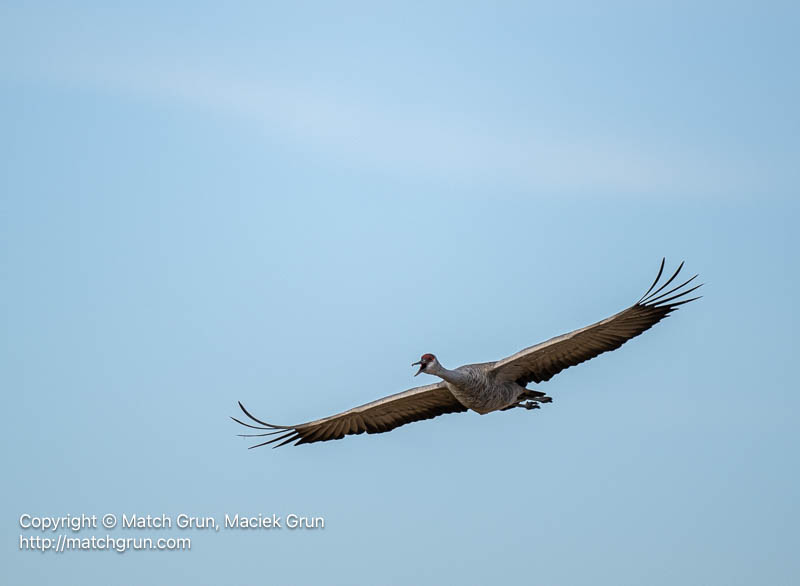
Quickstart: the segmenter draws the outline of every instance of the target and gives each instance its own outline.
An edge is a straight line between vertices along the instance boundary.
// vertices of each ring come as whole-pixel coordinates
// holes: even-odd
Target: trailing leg
[[[520,401],[520,402],[510,405],[501,409],[501,411],[506,411],[515,408],[523,408],[528,410],[541,408],[540,407],[539,403],[535,401],[528,401],[524,402]]]

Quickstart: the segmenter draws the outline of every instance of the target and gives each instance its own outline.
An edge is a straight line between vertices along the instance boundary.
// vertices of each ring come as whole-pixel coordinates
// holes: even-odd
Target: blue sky
[[[520,3],[358,4],[175,3],[130,5],[5,3],[0,6],[0,254],[2,317],[0,380],[6,396],[2,566],[13,583],[122,583],[449,584],[791,584],[798,576],[798,397],[792,371],[795,361],[800,129],[796,7],[789,3],[563,3],[558,7]],[[565,372],[540,387],[556,399],[538,412],[450,415],[378,435],[290,449],[249,451],[230,420],[240,399],[257,415],[277,423],[305,422],[421,383],[408,364],[433,351],[448,366],[490,360],[608,316],[640,297],[664,257],[702,275],[705,297],[617,351]],[[61,555],[18,551],[18,516],[24,512],[43,515],[74,513],[323,514],[328,526],[321,532],[192,533],[192,552],[74,552]]]

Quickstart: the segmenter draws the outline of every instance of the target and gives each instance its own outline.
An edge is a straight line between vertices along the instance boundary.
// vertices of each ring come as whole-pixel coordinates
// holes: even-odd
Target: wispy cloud
[[[482,133],[466,129],[475,127],[434,109],[424,111],[364,99],[356,95],[333,91],[327,87],[299,87],[276,81],[238,77],[208,68],[95,61],[53,71],[48,76],[54,81],[198,108],[221,116],[244,120],[248,125],[314,153],[353,166],[387,172],[465,182],[488,181],[524,189],[652,195],[680,189],[691,193],[721,193],[742,182],[741,177],[730,177],[730,169],[742,167],[713,161],[707,156],[700,162],[683,153],[669,152],[651,143],[633,140],[607,140],[577,135],[555,141],[506,130]]]

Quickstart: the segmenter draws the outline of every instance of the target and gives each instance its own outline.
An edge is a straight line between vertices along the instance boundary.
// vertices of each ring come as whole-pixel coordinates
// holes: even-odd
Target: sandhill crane
[[[685,289],[698,275],[662,293],[679,274],[684,263],[680,264],[674,274],[656,290],[666,262],[663,258],[656,279],[640,300],[626,309],[604,320],[525,349],[499,361],[465,365],[452,370],[443,367],[433,354],[425,353],[412,366],[420,365],[416,375],[424,373],[440,377],[441,381],[395,394],[326,418],[291,426],[272,425],[252,416],[239,401],[239,406],[252,423],[233,418],[238,424],[261,431],[257,434],[241,434],[245,437],[277,436],[250,448],[276,443],[276,448],[294,441],[294,445],[340,439],[347,435],[366,433],[370,434],[387,432],[405,424],[446,414],[472,410],[480,414],[517,408],[534,409],[553,400],[543,392],[525,388],[528,384],[545,382],[565,369],[617,348],[652,327],[680,306],[700,298],[684,298],[703,284]]]

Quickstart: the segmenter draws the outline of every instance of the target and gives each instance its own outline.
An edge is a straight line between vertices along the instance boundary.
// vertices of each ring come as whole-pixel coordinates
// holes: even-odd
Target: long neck
[[[430,374],[437,376],[450,383],[459,386],[467,381],[467,378],[465,374],[456,370],[450,370],[444,367],[437,361],[429,371]]]

